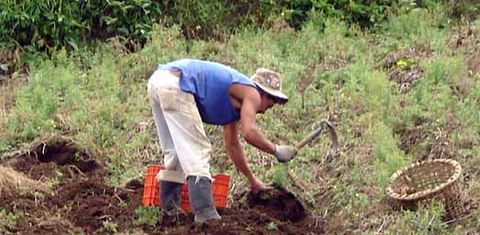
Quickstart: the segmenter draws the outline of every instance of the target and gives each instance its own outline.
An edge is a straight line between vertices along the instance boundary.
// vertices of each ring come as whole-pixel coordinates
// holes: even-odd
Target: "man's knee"
[[[166,181],[180,183],[184,183],[185,181],[185,176],[183,172],[182,171],[170,170],[164,169],[159,171],[156,177],[158,182],[162,181]]]

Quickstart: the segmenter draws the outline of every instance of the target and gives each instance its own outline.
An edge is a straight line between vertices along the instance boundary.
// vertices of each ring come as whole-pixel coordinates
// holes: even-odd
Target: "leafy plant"
[[[135,219],[134,223],[138,225],[142,225],[143,224],[153,226],[155,226],[158,222],[159,217],[160,213],[160,208],[158,207],[147,207],[139,206],[135,211]]]
[[[348,185],[344,183],[339,182],[334,184],[333,183],[333,187],[332,191],[335,203],[334,207],[340,207],[345,208],[347,218],[346,219],[350,221],[356,221],[361,219],[362,213],[371,201],[368,200],[367,196],[359,192],[358,188],[353,185]]]
[[[7,230],[13,230],[16,226],[18,222],[22,217],[23,216],[19,213],[13,212],[8,212],[3,209],[1,209],[0,212],[0,231]]]
[[[112,219],[109,219],[102,222],[102,224],[103,228],[102,228],[104,232],[110,233],[113,234],[117,233],[117,230],[118,224],[115,223],[110,220]]]
[[[0,30],[0,45],[7,47],[25,46],[31,50],[48,50],[65,47],[77,50],[80,43],[87,43],[86,39],[104,39],[114,36],[119,36],[125,44],[131,41],[139,43],[145,43],[153,24],[157,22],[161,15],[160,2],[148,0],[140,0],[118,1],[114,0],[104,1],[39,1],[35,0],[25,1],[9,0],[0,2],[1,11],[0,18],[1,23]]]
[[[288,181],[288,165],[286,164],[282,164],[284,165],[279,165],[276,167],[273,175],[272,178],[273,183],[274,183],[280,186],[285,187]]]
[[[408,158],[406,158],[403,154],[398,148],[397,141],[393,135],[391,129],[382,123],[377,123],[377,125],[372,127],[368,131],[367,135],[374,141],[373,146],[375,160],[374,161],[374,168],[373,177],[377,183],[379,188],[384,189],[387,184],[389,179],[394,172],[410,163]]]
[[[444,230],[447,226],[442,221],[442,217],[445,213],[443,205],[437,201],[432,202],[432,203],[422,206],[416,211],[411,211],[407,210],[402,213],[401,217],[397,220],[395,224],[386,231],[385,234],[396,234],[399,232],[403,233],[420,234],[437,234]]]
[[[0,154],[3,153],[8,152],[11,148],[12,147],[8,144],[2,141],[0,141]]]
[[[270,230],[278,230],[278,224],[273,221],[267,224],[267,229]]]

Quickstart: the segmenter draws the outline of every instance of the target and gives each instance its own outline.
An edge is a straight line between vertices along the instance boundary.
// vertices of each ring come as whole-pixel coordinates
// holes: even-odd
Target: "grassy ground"
[[[441,158],[456,159],[463,167],[461,179],[463,193],[475,206],[480,196],[479,172],[480,160],[480,99],[480,57],[479,52],[480,21],[453,25],[439,10],[420,10],[394,16],[373,33],[350,28],[335,20],[329,20],[323,33],[313,21],[298,33],[282,27],[264,31],[246,30],[230,36],[225,42],[185,40],[177,28],[157,28],[150,43],[138,53],[127,54],[117,42],[111,41],[95,52],[79,52],[71,56],[60,50],[51,60],[39,60],[31,64],[31,73],[28,77],[3,81],[0,87],[0,154],[23,148],[36,139],[59,133],[73,137],[76,143],[106,164],[111,174],[110,181],[111,185],[122,185],[130,179],[142,176],[147,164],[159,160],[161,156],[146,94],[145,72],[157,64],[184,57],[207,59],[228,64],[247,74],[251,74],[259,67],[273,68],[283,74],[285,91],[292,99],[286,106],[276,108],[260,118],[259,124],[266,134],[277,143],[294,144],[316,127],[320,119],[328,119],[336,125],[341,144],[340,155],[331,161],[324,160],[329,148],[329,138],[324,134],[315,142],[301,149],[297,158],[287,165],[279,165],[273,157],[246,146],[252,170],[267,182],[275,182],[286,186],[303,198],[312,214],[327,218],[327,233],[354,234],[475,234],[480,226],[480,211],[474,206],[469,217],[450,223],[441,220],[443,208],[435,204],[413,211],[395,211],[387,204],[385,189],[392,174],[397,170],[418,160]],[[213,172],[224,172],[233,176],[232,194],[246,187],[246,181],[234,168],[223,151],[221,127],[206,127],[215,149],[212,161]]]

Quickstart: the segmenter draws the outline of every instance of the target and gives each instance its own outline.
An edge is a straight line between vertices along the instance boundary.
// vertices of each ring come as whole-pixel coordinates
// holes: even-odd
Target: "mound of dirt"
[[[410,91],[424,76],[424,69],[420,66],[419,62],[423,59],[428,58],[432,56],[433,52],[430,48],[419,45],[415,47],[409,48],[399,51],[394,52],[388,55],[384,59],[382,67],[388,71],[389,80],[397,83],[399,91],[403,93]]]
[[[303,219],[307,216],[304,208],[300,201],[290,192],[280,186],[274,185],[274,189],[266,191],[261,192],[255,195],[250,194],[249,199],[249,203],[250,207],[254,208],[258,208],[259,210],[264,211],[272,217],[284,221],[290,221],[294,222],[299,221]]]
[[[44,193],[32,190],[10,194],[0,194],[0,208],[6,213],[19,215],[15,225],[0,226],[0,233],[37,234],[70,234],[74,233],[95,234],[126,233],[145,234],[320,234],[324,233],[324,221],[320,218],[312,218],[308,216],[303,207],[293,196],[283,189],[277,189],[260,194],[254,197],[241,197],[227,209],[219,209],[222,220],[209,222],[202,225],[194,225],[192,213],[169,216],[163,214],[159,217],[157,226],[137,224],[135,210],[142,205],[143,187],[142,180],[133,180],[124,187],[111,187],[105,183],[107,174],[106,170],[97,162],[81,152],[70,142],[63,145],[38,147],[23,156],[16,157],[14,161],[9,163],[15,170],[22,173],[31,179],[52,182],[56,182],[52,187],[52,193]]]

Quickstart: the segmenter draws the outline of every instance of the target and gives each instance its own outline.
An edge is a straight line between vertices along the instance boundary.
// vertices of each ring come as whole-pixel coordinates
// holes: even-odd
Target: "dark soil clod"
[[[144,183],[139,179],[134,179],[130,180],[130,181],[126,183],[125,188],[133,190],[136,190],[144,187]]]
[[[36,145],[29,151],[22,155],[18,156],[12,165],[15,169],[24,173],[36,180],[40,179],[44,177],[51,178],[56,171],[60,171],[63,177],[71,178],[75,178],[79,175],[82,176],[94,174],[101,166],[97,161],[93,159],[86,153],[80,149],[71,141],[67,139],[54,140],[47,143],[42,142]]]
[[[283,188],[275,184],[273,189],[261,192],[255,195],[251,194],[248,201],[251,207],[260,207],[268,214],[273,217],[282,221],[290,221],[295,222],[305,218],[306,214],[304,207],[300,201],[290,192]]]
[[[89,156],[85,153],[81,151],[72,143],[66,142],[67,143],[60,142],[56,142],[51,144],[40,144],[34,148],[33,152],[37,158],[41,162],[54,162],[59,165],[73,164],[75,162],[89,159]]]
[[[94,170],[98,168],[99,166],[99,164],[94,160],[87,160],[85,161],[81,160],[83,161],[78,161],[73,163],[80,171],[85,172],[89,172]]]

